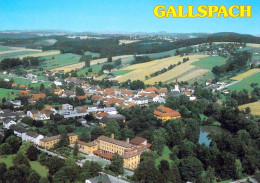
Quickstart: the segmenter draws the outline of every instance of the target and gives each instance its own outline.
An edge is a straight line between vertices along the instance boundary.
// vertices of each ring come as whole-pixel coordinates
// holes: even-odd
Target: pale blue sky
[[[12,0],[0,0],[0,30],[18,30],[51,29],[77,31],[116,31],[135,32],[139,31],[146,32],[151,32],[162,31],[183,33],[194,32],[234,32],[254,34],[260,34],[260,0],[98,0]],[[184,18],[180,19],[168,18],[157,19],[153,14],[154,7],[159,4],[166,5],[192,5],[197,6],[201,4],[210,5],[224,5],[229,6],[234,4],[241,5],[252,5],[252,18]]]

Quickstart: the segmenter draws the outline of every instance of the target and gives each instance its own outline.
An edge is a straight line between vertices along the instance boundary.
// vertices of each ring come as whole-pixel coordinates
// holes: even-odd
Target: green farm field
[[[7,99],[14,99],[17,95],[18,92],[19,94],[19,90],[9,89],[0,88],[0,99],[4,98],[5,97]]]
[[[117,71],[112,71],[112,73],[118,76],[126,74],[133,71],[134,70],[119,70]]]
[[[105,65],[105,63],[103,64],[93,65],[89,67],[85,67],[79,70],[81,71],[78,71],[78,75],[84,74],[82,75],[86,76],[86,73],[87,71],[89,75],[90,75],[94,73],[98,73],[102,68],[103,65]],[[90,67],[91,69],[92,67],[92,72],[88,72],[88,71]]]
[[[225,64],[225,60],[227,59],[224,58],[219,56],[213,57],[209,57],[211,56],[202,58],[199,60],[193,63],[192,64],[192,65],[197,66],[203,69],[212,70],[213,67],[215,66],[219,66]]]
[[[62,67],[67,65],[74,64],[79,62],[81,56],[79,55],[74,54],[70,53],[65,53],[67,54],[61,54],[50,56],[44,56],[40,58],[47,60],[42,63],[44,64],[41,64],[41,67],[44,67],[44,69],[53,69],[58,67]]]
[[[31,161],[29,162],[33,170],[34,169],[40,176],[44,177],[47,177],[48,173],[48,169],[44,166],[43,166],[37,161]],[[4,162],[7,166],[8,168],[12,166],[13,166],[12,159],[15,155],[13,154],[14,155],[0,156],[0,162]]]
[[[251,91],[254,89],[249,85],[252,83],[258,83],[258,86],[260,86],[260,72],[257,73],[252,75],[246,78],[245,78],[237,83],[233,85],[228,87],[229,90],[234,91],[240,91],[244,89],[249,90],[247,91]]]
[[[14,58],[19,57],[25,55],[37,53],[41,53],[38,51],[20,51],[18,52],[14,52],[8,53],[0,54],[0,60],[2,60],[6,58]]]

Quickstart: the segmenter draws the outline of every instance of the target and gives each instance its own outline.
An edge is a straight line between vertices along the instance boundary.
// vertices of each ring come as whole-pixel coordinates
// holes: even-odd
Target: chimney
[[[111,136],[112,139],[114,139],[114,133],[112,133]]]
[[[129,138],[128,139],[127,137],[126,142],[129,143]]]

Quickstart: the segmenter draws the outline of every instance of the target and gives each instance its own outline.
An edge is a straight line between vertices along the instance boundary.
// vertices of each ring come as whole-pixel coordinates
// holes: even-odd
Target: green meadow
[[[18,92],[19,94],[19,90],[9,89],[0,88],[0,99],[4,98],[5,97],[7,99],[14,99],[17,95]]]
[[[40,66],[44,68],[45,69],[53,69],[58,67],[62,67],[68,65],[74,64],[79,62],[81,56],[76,54],[68,53],[64,53],[66,54],[61,54],[50,56],[42,56],[41,58],[45,59],[45,60]]]
[[[213,67],[215,66],[219,66],[225,64],[225,60],[227,59],[219,56],[214,56],[216,57],[208,56],[210,57],[206,57],[202,58],[199,60],[193,63],[192,64],[192,65],[197,66],[203,69],[212,70]]]
[[[14,58],[24,55],[36,53],[39,53],[39,51],[18,51],[20,52],[16,52],[1,54],[0,56],[0,60],[2,60],[6,58]]]
[[[233,85],[228,87],[229,90],[234,91],[240,91],[244,89],[249,90],[247,91],[251,91],[254,89],[249,85],[252,83],[258,83],[258,86],[260,86],[260,72],[257,73],[252,75],[246,78],[245,78],[237,83]]]

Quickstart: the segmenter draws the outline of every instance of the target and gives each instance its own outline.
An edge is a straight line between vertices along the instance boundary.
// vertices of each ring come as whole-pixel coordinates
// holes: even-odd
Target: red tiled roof
[[[136,136],[138,137],[133,138],[135,139],[130,140],[130,143],[135,145],[139,145],[143,143],[145,141],[147,141],[147,139],[140,137]]]
[[[100,152],[102,151],[97,150],[92,152],[94,153],[94,154],[107,159],[112,160],[113,158],[113,154],[107,154]]]
[[[53,107],[50,106],[46,106],[45,109],[47,110],[49,110]]]
[[[155,87],[150,87],[148,88],[147,88],[143,91],[150,92],[157,92],[159,90]]]
[[[159,106],[155,109],[154,110],[154,115],[161,117],[165,117],[168,116],[172,117],[181,116],[179,112],[163,106]]]
[[[46,98],[46,94],[44,93],[40,93],[42,94],[33,94],[32,98],[29,99],[29,101],[37,101],[37,100]]]

